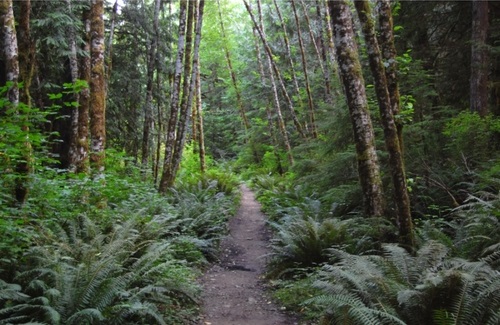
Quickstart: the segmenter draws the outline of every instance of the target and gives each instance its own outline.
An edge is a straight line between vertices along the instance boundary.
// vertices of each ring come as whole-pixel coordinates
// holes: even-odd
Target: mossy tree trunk
[[[318,134],[317,133],[314,106],[309,78],[309,73],[307,61],[303,39],[301,29],[300,18],[299,20],[297,9],[294,0],[290,2],[294,16],[297,29],[296,31],[300,50],[303,74],[304,79],[308,105],[309,115],[309,120],[312,138],[316,138]]]
[[[414,241],[413,226],[410,205],[410,200],[407,188],[403,158],[401,150],[398,132],[394,118],[385,70],[379,45],[376,36],[370,3],[366,0],[356,0],[355,5],[360,20],[368,55],[370,66],[374,80],[376,93],[380,111],[381,120],[383,128],[386,147],[389,155],[389,166],[394,189],[395,204],[397,209],[397,222],[400,234],[400,242],[409,249],[413,249],[415,243]]]
[[[250,6],[246,0],[243,0],[244,4],[249,14],[255,28],[263,44],[264,49],[267,55],[268,60],[271,66],[271,73],[274,73],[279,82],[282,94],[286,101],[288,105],[289,111],[296,130],[302,138],[307,138],[304,132],[301,124],[298,118],[292,101],[289,95],[284,81],[280,71],[275,61],[275,58],[267,40],[263,24],[259,24],[255,18],[255,17]],[[260,1],[257,1],[258,9],[260,13]],[[289,158],[291,158],[291,152],[289,152]],[[271,77],[274,79],[274,76]],[[276,85],[276,82],[273,83]],[[290,160],[293,161],[293,158]]]
[[[382,192],[382,186],[377,155],[376,156],[374,133],[369,113],[364,81],[358,55],[352,23],[352,17],[349,6],[345,0],[328,1],[332,20],[339,70],[344,87],[351,120],[356,147],[359,177],[364,199],[365,215],[377,217],[382,216],[384,212],[384,208]]]
[[[489,49],[487,43],[489,24],[488,1],[482,0],[472,0],[472,24],[471,47],[471,64],[470,87],[470,110],[484,117],[488,114],[488,76],[490,69]]]
[[[12,107],[17,110],[19,104],[20,98],[19,84],[20,72],[18,57],[19,53],[17,36],[16,31],[16,24],[13,11],[13,5],[12,0],[2,0],[0,3],[0,18],[2,31],[1,31],[3,46],[3,59],[5,63],[5,80],[11,83],[10,87],[7,91],[7,97]],[[25,135],[26,140],[22,147],[22,158],[17,162],[15,170],[15,184],[14,193],[17,203],[24,204],[28,195],[28,188],[27,184],[30,171],[31,149],[29,141],[29,129],[24,116],[20,116],[21,129]],[[21,19],[22,25],[21,29],[29,35],[29,15],[28,18],[28,26],[26,26],[26,17]],[[23,90],[23,100],[27,100],[29,105],[29,90]],[[25,70],[27,67],[23,66],[24,77],[27,77],[29,72]],[[29,53],[23,53],[24,60]],[[24,114],[18,111],[15,114]]]
[[[147,73],[146,96],[144,107],[144,117],[143,132],[141,154],[141,160],[143,172],[146,172],[150,153],[150,135],[153,124],[153,86],[155,73],[157,50],[159,39],[159,15],[161,0],[156,0],[155,5],[153,23],[153,34],[151,37],[150,45],[148,51]]]
[[[378,37],[384,63],[385,71],[393,116],[396,117],[401,113],[399,86],[397,79],[397,53],[394,41],[394,30],[390,0],[378,0],[377,5],[378,9],[379,29]],[[404,152],[403,129],[403,122],[400,118],[395,118],[396,125],[398,134],[401,152]]]
[[[88,87],[80,92],[78,111],[78,128],[76,148],[76,159],[75,164],[77,173],[89,173],[89,125],[90,103],[90,87]],[[90,28],[90,10],[83,10],[82,19],[84,29],[82,50],[86,53],[90,54],[91,49]],[[91,60],[90,56],[82,56],[80,59],[80,79],[85,82],[90,86],[91,72]]]
[[[91,6],[90,17],[91,55],[90,97],[90,122],[91,144],[90,163],[94,173],[98,177],[102,177],[104,172],[105,164],[104,162],[105,156],[106,134],[105,129],[106,85],[105,78],[105,64],[104,55],[105,51],[104,32],[104,22],[103,18],[104,12],[104,0],[91,0]]]
[[[179,101],[181,90],[181,83],[183,68],[183,63],[185,48],[186,21],[187,13],[187,0],[182,0],[180,1],[177,52],[174,75],[171,88],[172,90],[170,110],[170,115],[168,120],[166,144],[165,145],[165,154],[162,175],[159,185],[159,193],[165,193],[173,184],[172,172],[173,160],[173,154],[175,149],[176,135],[179,111]]]

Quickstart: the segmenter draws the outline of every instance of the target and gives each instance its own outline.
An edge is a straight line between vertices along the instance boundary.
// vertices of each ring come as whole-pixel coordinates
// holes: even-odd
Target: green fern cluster
[[[0,324],[19,324],[36,321],[42,324],[166,324],[164,317],[186,302],[195,302],[198,289],[194,282],[194,274],[183,262],[173,258],[172,244],[167,240],[161,241],[144,240],[150,236],[143,236],[143,232],[150,229],[142,228],[133,220],[117,224],[110,233],[105,234],[89,219],[81,217],[73,221],[64,222],[58,227],[47,229],[42,228],[45,244],[32,247],[26,254],[26,262],[30,267],[22,271],[14,278],[15,284],[3,284],[0,290]]]
[[[397,246],[388,244],[383,246],[384,256],[374,255],[361,256],[349,254],[339,249],[330,249],[331,254],[341,261],[337,264],[324,266],[319,274],[320,278],[314,286],[323,292],[305,303],[314,306],[323,316],[323,323],[328,324],[413,324],[417,325],[430,324],[498,324],[500,311],[500,273],[491,266],[492,260],[475,262],[449,257],[447,247],[436,242],[430,242],[419,250],[415,256],[411,256],[403,249]]]

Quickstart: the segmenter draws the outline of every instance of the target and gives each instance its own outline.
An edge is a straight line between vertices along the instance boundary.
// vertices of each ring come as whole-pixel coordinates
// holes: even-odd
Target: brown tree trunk
[[[70,172],[75,172],[78,157],[77,150],[79,122],[78,112],[79,114],[78,107],[72,107],[71,116],[71,130],[69,147],[68,154],[68,163]],[[69,50],[70,48],[69,60],[71,79],[72,84],[76,82],[79,76],[79,69],[78,64],[77,51],[76,36],[75,29],[71,25],[69,32]],[[74,102],[79,102],[79,93],[72,94]],[[71,0],[66,0],[67,5],[70,12],[72,11]]]
[[[472,24],[471,47],[471,65],[470,88],[470,110],[477,113],[484,118],[488,113],[488,77],[490,60],[488,50],[487,39],[489,27],[489,23],[488,0],[472,0]]]
[[[328,35],[325,31],[324,25],[325,19],[323,18],[322,9],[318,0],[316,0],[316,7],[317,21],[321,26],[320,30],[320,34],[318,38],[320,43],[319,46],[321,53],[321,58],[320,58],[323,62],[324,69],[325,87],[325,102],[333,106],[332,88],[331,83],[331,76],[330,72],[333,65],[333,61],[329,65],[328,58],[328,49],[327,45],[328,41],[329,40],[324,37]]]
[[[2,0],[0,3],[0,18],[3,40],[3,57],[5,64],[5,81],[12,83],[7,92],[7,97],[13,108],[17,110],[20,98],[19,85],[19,77],[20,73],[18,57],[19,54],[12,0]],[[15,197],[16,201],[21,205],[25,203],[28,194],[27,179],[30,173],[31,147],[28,141],[23,146],[23,157],[16,165]],[[30,129],[24,122],[26,118],[22,117],[23,124],[21,128],[23,132],[28,133]],[[16,114],[22,114],[20,111]]]
[[[89,124],[90,102],[90,87],[84,89],[83,89],[79,96],[78,119],[78,130],[76,148],[76,173],[89,173]],[[91,63],[90,54],[91,50],[90,39],[90,10],[84,10],[82,18],[84,28],[83,39],[83,51],[89,54],[89,56],[82,56],[80,60],[80,79],[85,82],[90,86],[91,72]]]
[[[162,176],[160,180],[159,189],[159,193],[166,193],[167,189],[173,185],[172,180],[173,153],[175,149],[176,135],[176,129],[178,120],[180,88],[181,84],[184,53],[185,49],[185,44],[187,0],[180,0],[179,19],[179,27],[177,51],[177,55],[175,65],[174,79],[172,85],[172,89],[170,113],[167,129],[167,137],[165,147],[165,153]]]
[[[241,96],[237,81],[236,74],[233,68],[231,59],[231,55],[227,43],[227,39],[225,31],[221,9],[219,0],[217,0],[219,17],[221,30],[221,36],[223,40],[224,46],[224,51],[226,60],[230,74],[232,82],[236,95],[237,102],[240,114],[243,124],[245,132],[245,138],[250,127],[243,102]]]
[[[144,118],[141,157],[142,168],[144,173],[146,171],[149,157],[150,143],[150,135],[153,124],[153,85],[155,72],[157,48],[159,39],[159,31],[158,33],[159,25],[159,15],[161,0],[156,0],[155,3],[153,26],[153,33],[148,53],[147,72],[146,97],[144,108]]]
[[[414,238],[409,195],[407,189],[406,179],[402,154],[399,144],[399,139],[396,125],[394,120],[384,65],[375,32],[371,9],[368,0],[355,0],[355,6],[360,20],[368,55],[370,66],[374,79],[376,93],[379,106],[386,147],[389,155],[389,166],[394,188],[395,204],[397,208],[397,223],[399,227],[400,237],[400,242],[409,249],[412,250],[415,244]]]
[[[393,116],[397,117],[400,113],[400,96],[397,78],[397,54],[394,42],[392,11],[391,9],[390,0],[377,0],[379,23],[380,28],[379,37],[380,46],[384,63],[389,94],[392,108]],[[403,124],[401,120],[395,119],[400,145],[401,152],[404,152],[403,131]]]
[[[294,15],[297,28],[297,36],[301,55],[303,72],[304,73],[304,77],[306,92],[308,100],[309,115],[309,119],[311,130],[312,137],[314,138],[318,137],[315,118],[314,106],[310,84],[309,79],[309,75],[306,56],[301,29],[300,21],[299,19],[294,0],[290,1]]]
[[[284,97],[288,104],[288,107],[295,127],[297,131],[302,138],[306,138],[301,125],[297,117],[294,107],[293,103],[289,96],[284,82],[279,69],[276,63],[271,49],[268,44],[267,39],[265,35],[264,29],[262,24],[258,24],[248,3],[246,0],[244,0],[245,7],[246,7],[252,21],[259,35],[262,42],[267,55],[270,61],[272,66],[272,70],[278,79]],[[260,9],[260,0],[257,3]]]
[[[332,19],[334,34],[335,32],[336,50],[341,78],[344,86],[352,124],[357,153],[358,171],[364,199],[364,209],[366,215],[378,217],[383,216],[384,209],[383,206],[382,185],[380,175],[378,159],[376,155],[374,133],[369,112],[361,66],[358,55],[352,23],[352,18],[349,6],[345,0],[330,0],[328,3]]]
[[[202,109],[201,86],[201,78],[200,69],[197,69],[196,80],[196,109],[197,113],[196,128],[198,136],[198,149],[200,164],[200,169],[201,173],[205,173],[206,169],[205,148],[204,136],[203,119]]]
[[[200,0],[199,5],[196,0],[190,3],[193,7],[188,10],[188,23],[186,43],[188,44],[192,43],[193,26],[196,22],[194,47],[190,45],[187,45],[184,77],[185,79],[183,99],[181,107],[181,112],[178,129],[178,136],[173,163],[173,173],[174,181],[180,166],[187,133],[187,128],[189,124],[189,118],[193,102],[196,78],[199,61],[199,50],[201,39],[202,26],[203,18],[204,0]],[[191,47],[192,49],[193,54],[192,63],[192,70],[191,67]],[[190,78],[188,78],[190,72],[191,74]]]
[[[91,22],[91,68],[90,91],[90,120],[91,146],[90,163],[97,177],[103,177],[105,165],[104,163],[106,138],[105,125],[106,87],[105,78],[104,55],[105,51],[104,40],[104,22],[103,18],[104,12],[104,0],[92,0],[90,16]]]
[[[278,17],[283,33],[283,37],[287,53],[292,79],[294,85],[297,98],[301,107],[302,105],[302,101],[300,89],[297,77],[295,70],[295,65],[293,59],[290,43],[287,30],[285,24],[284,20],[282,16],[280,8],[279,8],[277,0],[273,0],[274,6],[275,6]]]
[[[108,42],[108,45],[106,49],[106,76],[107,80],[110,80],[111,76],[112,64],[112,48],[114,36],[115,26],[116,22],[116,18],[118,11],[118,0],[115,0],[115,2],[113,6],[111,20],[110,26],[110,30]]]
[[[278,71],[275,62],[274,64],[272,53],[267,43],[264,28],[262,24],[262,17],[258,24],[256,20],[251,9],[246,0],[243,1],[251,18],[254,24],[255,30],[257,30],[259,34],[265,48],[266,48],[267,56],[266,55],[269,71],[269,76],[272,89],[273,93],[273,98],[276,112],[278,120],[278,124],[283,140],[286,152],[287,152],[289,162],[292,167],[294,162],[290,143],[286,129],[281,109],[276,83],[274,78],[273,69],[275,74],[279,74],[279,69]],[[261,17],[260,0],[257,1],[259,17]],[[301,133],[302,131],[300,124],[297,120],[299,127]]]

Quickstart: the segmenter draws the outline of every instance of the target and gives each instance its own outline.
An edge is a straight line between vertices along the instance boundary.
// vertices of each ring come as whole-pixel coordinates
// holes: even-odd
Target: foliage
[[[332,249],[331,253],[341,261],[335,265],[325,265],[319,275],[321,279],[314,285],[324,293],[309,300],[306,304],[312,304],[321,311],[327,323],[372,324],[466,324],[494,324],[498,319],[498,312],[500,297],[497,291],[500,279],[498,272],[484,262],[470,262],[455,258],[449,258],[446,247],[435,242],[430,242],[419,250],[415,257],[409,255],[405,250],[394,245],[384,245],[384,256],[373,255],[365,256],[352,255],[338,249]]]
[[[181,185],[166,196],[162,196],[150,185],[141,181],[141,170],[122,154],[111,150],[107,154],[108,166],[104,182],[94,182],[85,175],[70,175],[59,169],[46,168],[33,175],[32,195],[23,207],[11,208],[4,206],[0,209],[0,246],[2,257],[0,264],[0,323],[13,324],[32,322],[51,324],[79,324],[83,323],[116,324],[129,323],[146,324],[174,324],[187,322],[197,315],[200,289],[197,283],[197,276],[208,259],[214,259],[217,254],[219,240],[226,230],[225,225],[228,218],[235,212],[238,202],[237,182],[231,176],[213,169],[209,177],[191,185]],[[225,186],[218,185],[218,176]]]

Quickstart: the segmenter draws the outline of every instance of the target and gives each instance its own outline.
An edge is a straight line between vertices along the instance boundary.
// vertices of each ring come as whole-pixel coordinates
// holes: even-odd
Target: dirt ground
[[[263,274],[265,267],[265,255],[269,252],[268,245],[269,234],[265,226],[265,216],[261,213],[259,204],[255,199],[254,195],[246,186],[242,186],[242,198],[241,205],[235,217],[231,219],[229,226],[230,234],[221,242],[221,251],[220,262],[212,266],[201,279],[204,290],[203,301],[202,319],[200,324],[205,325],[291,325],[298,324],[297,319],[287,313],[273,302],[263,280]]]

